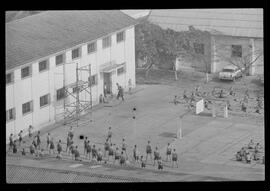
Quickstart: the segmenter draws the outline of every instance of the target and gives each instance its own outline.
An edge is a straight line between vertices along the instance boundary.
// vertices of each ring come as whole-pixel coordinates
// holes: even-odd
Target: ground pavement
[[[184,117],[181,124],[183,137],[182,139],[176,139],[175,136],[179,127],[178,116],[186,112],[187,108],[182,105],[173,105],[171,102],[174,95],[182,93],[184,89],[180,89],[173,86],[163,85],[140,85],[136,88],[141,90],[131,95],[126,95],[126,101],[114,100],[111,107],[102,107],[96,110],[90,115],[85,115],[81,121],[80,126],[75,128],[74,143],[79,146],[80,153],[83,153],[83,140],[79,140],[79,135],[86,135],[92,144],[96,144],[98,148],[104,149],[103,144],[107,133],[108,127],[111,126],[113,133],[112,142],[120,147],[122,138],[125,138],[128,145],[129,158],[132,158],[132,149],[135,144],[137,145],[140,153],[145,156],[145,146],[150,139],[153,150],[156,146],[160,149],[163,160],[165,157],[165,150],[167,143],[171,143],[177,151],[179,158],[179,168],[171,168],[169,163],[165,163],[164,173],[157,172],[157,168],[152,166],[149,161],[146,170],[136,169],[130,169],[126,170],[113,166],[102,166],[97,168],[93,168],[92,172],[110,175],[126,177],[133,177],[154,181],[178,181],[223,180],[264,180],[264,165],[255,163],[247,164],[234,161],[234,156],[237,150],[248,143],[251,138],[264,145],[264,126],[248,117],[242,118],[235,115],[231,116],[227,119],[223,119],[219,114],[216,118],[212,118],[207,111],[199,115],[190,114]],[[21,159],[15,163],[19,164],[38,167],[44,165],[44,168],[57,169],[63,164],[62,169],[70,169],[69,161],[63,162],[52,159],[42,162],[41,160],[33,162],[31,159]],[[70,126],[59,126],[59,123],[57,129],[52,126],[43,129],[41,139],[45,147],[46,133],[50,132],[55,142],[60,139],[65,143],[67,132]],[[90,167],[86,168],[79,165],[72,170],[80,173],[80,169],[87,171]],[[11,159],[7,156],[7,164],[14,164]],[[136,106],[136,112],[131,111]],[[258,114],[257,118],[262,116]]]

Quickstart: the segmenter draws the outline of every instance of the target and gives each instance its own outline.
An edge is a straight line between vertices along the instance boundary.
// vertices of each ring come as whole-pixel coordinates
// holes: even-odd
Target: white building
[[[244,8],[242,9],[166,9],[153,9],[149,14],[147,20],[158,25],[164,29],[172,29],[176,31],[187,31],[191,25],[192,26],[203,31],[207,31],[211,34],[208,39],[204,39],[204,42],[194,43],[196,46],[199,54],[205,55],[208,63],[204,63],[196,60],[184,60],[180,58],[177,60],[176,65],[181,65],[181,67],[193,68],[200,71],[215,73],[221,71],[223,67],[230,64],[229,60],[235,63],[249,59],[249,63],[253,63],[249,68],[249,74],[252,75],[264,74],[264,65],[263,44],[264,40],[263,27],[263,9],[248,9]]]
[[[92,98],[93,104],[97,104],[99,97],[104,91],[104,83],[107,83],[111,92],[115,94],[117,90],[116,83],[118,83],[126,89],[128,88],[128,81],[131,80],[132,86],[135,87],[135,38],[134,30],[135,20],[120,11],[112,10],[114,11],[47,11],[10,22],[6,24],[6,138],[11,134],[9,133],[18,134],[21,129],[26,133],[29,125],[33,125],[36,130],[53,123],[58,120],[56,114],[63,112],[63,101],[68,102],[74,101],[71,95],[64,98],[63,86],[68,87],[76,82],[76,64],[80,67],[85,66],[91,66],[92,92]],[[83,80],[87,81],[89,76],[88,72],[88,76],[84,74],[79,74]],[[90,99],[85,95],[79,95],[84,99]]]

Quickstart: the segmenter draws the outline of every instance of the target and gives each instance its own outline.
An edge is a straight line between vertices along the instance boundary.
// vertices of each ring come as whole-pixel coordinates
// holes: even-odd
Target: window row
[[[27,102],[23,104],[22,105],[22,114],[24,115],[33,111],[33,101],[28,101],[30,102]],[[15,120],[16,116],[15,108],[12,108],[6,111],[6,120],[7,122],[13,120]],[[46,95],[40,97],[40,107],[42,107],[46,106],[50,104],[50,94],[46,94]]]
[[[32,74],[32,67],[30,66],[26,66],[21,69],[21,79],[23,79],[31,76]],[[38,63],[39,68],[39,72],[41,72],[49,70],[49,60],[47,59],[45,60],[43,60]],[[55,60],[56,66],[63,64],[66,61],[65,54],[63,53],[56,56],[55,55]],[[87,45],[87,49],[88,55],[97,51],[97,42],[95,41],[96,42],[92,42]],[[81,57],[81,47],[80,47],[72,50],[71,56],[73,61],[74,60],[77,59]],[[111,46],[111,36],[108,36],[102,39],[102,45],[103,49],[107,48]],[[116,38],[117,43],[119,43],[125,40],[125,35],[124,31],[117,33]],[[14,73],[12,72],[7,74],[6,75],[6,84],[9,84],[14,82]]]
[[[24,115],[28,113],[33,112],[33,101],[30,101],[23,104],[22,105],[22,114]],[[49,105],[50,103],[50,94],[46,94],[46,95],[40,97],[40,102],[39,100],[40,106],[40,107],[44,107]],[[7,122],[13,120],[15,120],[16,117],[15,108],[12,108],[6,111],[6,120]],[[64,87],[59,89],[56,92],[56,100],[58,101],[66,97],[66,92]],[[98,81],[98,79],[97,74],[92,76],[88,78],[89,83],[89,86],[93,87],[93,86],[97,85]],[[74,89],[73,87],[73,93],[75,93],[80,89],[75,87]]]

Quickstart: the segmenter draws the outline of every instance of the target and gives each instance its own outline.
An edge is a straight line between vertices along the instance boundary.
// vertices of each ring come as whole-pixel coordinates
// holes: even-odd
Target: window
[[[96,75],[92,75],[90,79],[87,80],[89,80],[89,84],[91,84],[91,86],[97,85],[97,73]]]
[[[117,43],[123,41],[124,41],[125,36],[124,35],[124,31],[117,33]]]
[[[32,101],[22,104],[22,113],[25,114],[33,111],[33,101]]]
[[[39,72],[41,72],[47,70],[48,70],[48,65],[49,67],[48,62],[49,61],[45,60],[40,62],[39,63]]]
[[[63,99],[65,96],[65,88],[64,87],[62,88],[57,90],[57,101]]]
[[[28,66],[21,69],[21,78],[25,78],[31,75],[31,70],[30,66]]]
[[[95,52],[97,47],[96,44],[97,46],[96,42],[91,42],[93,43],[88,44],[88,54]]]
[[[124,73],[125,71],[125,67],[124,66],[117,69],[117,74],[118,76]]]
[[[204,44],[200,43],[194,43],[194,49],[196,54],[204,54]]]
[[[51,94],[46,94],[48,95],[41,96],[40,99],[40,107],[47,106],[45,105],[49,105],[49,95]]]
[[[78,87],[74,87],[73,89],[73,93],[78,93],[76,92],[80,90],[80,88]]]
[[[7,122],[13,120],[15,120],[15,108],[13,108],[6,111],[6,120]]]
[[[111,46],[111,36],[110,36],[103,38],[102,42],[103,46],[103,48],[106,48]]]
[[[72,59],[75,59],[80,57],[80,48],[75,48],[77,49],[73,49],[72,52]]]
[[[55,61],[56,65],[59,65],[64,63],[64,54],[59,54],[61,55],[57,55],[55,58]]]
[[[14,82],[14,73],[12,72],[7,74],[6,75],[6,84],[9,84]]]
[[[232,45],[232,51],[231,56],[234,57],[242,57],[242,46],[240,45]]]

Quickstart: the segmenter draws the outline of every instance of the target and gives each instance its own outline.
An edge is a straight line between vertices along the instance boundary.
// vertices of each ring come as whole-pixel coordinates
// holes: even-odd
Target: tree
[[[217,47],[216,56],[218,60],[221,60],[226,62],[235,66],[237,66],[237,68],[241,70],[243,75],[248,75],[249,73],[250,67],[258,60],[263,56],[263,52],[262,49],[253,50],[251,46],[252,45],[246,46],[238,46],[234,47],[234,45],[229,45],[219,44]]]

